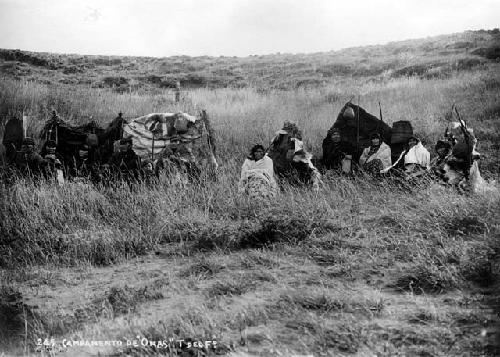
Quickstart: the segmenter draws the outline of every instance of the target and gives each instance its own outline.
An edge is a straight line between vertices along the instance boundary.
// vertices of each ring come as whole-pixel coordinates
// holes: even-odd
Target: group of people
[[[318,188],[321,178],[321,173],[334,172],[341,174],[364,174],[381,179],[388,176],[415,180],[430,176],[443,182],[450,181],[447,171],[451,168],[464,174],[457,179],[467,178],[468,164],[464,158],[454,154],[455,137],[448,137],[437,142],[435,149],[437,156],[431,160],[429,152],[418,137],[411,135],[406,142],[406,147],[396,159],[391,148],[377,131],[370,136],[370,146],[362,150],[343,138],[340,129],[333,127],[328,133],[322,144],[323,155],[321,159],[314,161],[311,155],[304,150],[300,131],[291,123],[286,122],[284,128],[278,132],[269,150],[260,145],[254,145],[242,166],[238,187],[239,193],[245,193],[252,197],[272,197],[278,192],[277,176],[292,183],[303,183]],[[123,138],[120,130],[120,138],[112,138],[113,147],[111,156],[104,162],[97,147],[87,142],[73,149],[69,158],[66,152],[62,155],[55,140],[47,139],[39,153],[35,151],[35,141],[30,137],[23,139],[21,148],[9,161],[9,172],[24,176],[54,178],[61,184],[68,180],[89,179],[94,183],[106,182],[110,178],[116,178],[130,182],[158,178],[161,170],[173,169],[185,172],[191,181],[200,177],[201,169],[196,165],[191,152],[187,151],[180,141],[172,138],[169,145],[164,149],[155,161],[147,159],[142,160],[134,151],[131,138]],[[121,112],[114,122],[121,124],[124,120]]]
[[[467,179],[469,166],[465,158],[458,155],[453,155],[453,149],[457,139],[450,137],[438,141],[435,146],[436,155],[431,161],[431,155],[418,137],[413,135],[408,138],[404,149],[394,162],[390,146],[384,142],[382,137],[378,132],[370,136],[371,145],[363,150],[360,155],[356,155],[357,148],[342,138],[340,130],[333,128],[322,142],[323,157],[315,162],[318,167],[308,171],[314,175],[321,173],[333,172],[339,174],[360,174],[380,179],[391,177],[415,182],[421,179],[428,178],[434,179],[443,183],[457,185]],[[255,145],[242,165],[238,189],[240,193],[244,193],[251,197],[269,197],[275,195],[278,188],[274,174],[273,162],[262,145]],[[459,174],[455,178],[448,175],[449,170]],[[480,156],[472,156],[472,160],[477,160]]]
[[[385,143],[379,133],[372,134],[370,138],[371,145],[363,150],[358,160],[357,165],[353,165],[356,149],[346,141],[343,141],[339,130],[333,129],[323,141],[323,157],[321,162],[325,170],[333,170],[342,173],[349,173],[353,171],[360,171],[373,176],[380,176],[387,173],[398,173],[409,176],[418,172],[429,170],[431,165],[430,154],[428,150],[423,146],[421,141],[415,136],[409,137],[406,144],[406,148],[394,163],[392,161],[392,152],[390,146]]]
[[[443,183],[457,185],[467,179],[472,161],[480,159],[474,148],[476,140],[469,131],[470,141],[467,145],[463,143],[457,145],[457,139],[450,134],[437,142],[434,149],[437,155],[431,160],[431,154],[425,147],[419,138],[413,135],[408,137],[405,147],[395,160],[390,146],[385,143],[380,134],[375,133],[370,137],[371,145],[363,150],[356,164],[353,165],[356,149],[343,140],[339,130],[333,129],[323,141],[323,157],[321,161],[325,170],[332,170],[342,173],[362,172],[371,176],[380,178],[387,177],[395,177],[415,181],[425,177],[435,179]],[[450,171],[456,173],[453,177],[449,175]]]
[[[89,179],[94,183],[102,182],[105,177],[119,177],[126,180],[138,180],[143,173],[140,163],[140,159],[132,149],[132,139],[121,139],[119,142],[119,150],[113,154],[104,166],[100,164],[97,151],[88,144],[82,144],[70,158],[65,160],[63,155],[57,150],[57,143],[53,140],[48,140],[43,146],[40,152],[35,151],[35,142],[33,138],[28,137],[22,140],[21,150],[16,152],[7,164],[8,169],[5,171],[16,177],[21,176],[36,179],[56,179],[59,184],[63,184],[67,180]]]

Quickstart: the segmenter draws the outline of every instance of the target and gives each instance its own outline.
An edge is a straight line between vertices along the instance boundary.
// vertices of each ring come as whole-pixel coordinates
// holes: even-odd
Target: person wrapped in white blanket
[[[372,144],[369,148],[365,148],[360,158],[359,159],[359,163],[362,169],[366,172],[373,175],[377,175],[385,170],[391,166],[391,150],[389,146],[383,142],[380,133],[375,133],[371,135],[371,144]]]
[[[407,149],[401,153],[401,154],[394,164],[390,167],[382,171],[384,173],[396,167],[401,167],[406,178],[412,178],[417,177],[430,170],[430,154],[417,137],[413,136],[407,140]]]
[[[238,185],[238,192],[242,194],[247,194],[251,199],[268,198],[275,196],[277,189],[277,184],[274,175],[273,160],[266,154],[263,145],[256,145],[252,147],[250,154],[244,162],[242,166],[240,179]]]

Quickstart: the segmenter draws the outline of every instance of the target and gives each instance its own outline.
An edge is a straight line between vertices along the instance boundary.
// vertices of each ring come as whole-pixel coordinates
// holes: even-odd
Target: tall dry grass
[[[444,79],[419,79],[415,77],[377,80],[357,79],[350,78],[339,80],[336,84],[315,88],[282,91],[272,90],[264,92],[250,88],[238,89],[194,89],[184,94],[184,101],[175,104],[171,91],[154,94],[136,92],[117,94],[109,90],[63,85],[49,86],[28,82],[3,81],[0,85],[0,112],[18,114],[24,112],[31,115],[30,132],[35,136],[53,109],[58,110],[62,117],[74,123],[86,122],[92,117],[104,126],[120,111],[124,112],[126,118],[134,118],[151,112],[182,111],[194,112],[199,109],[206,109],[211,117],[218,133],[220,149],[225,161],[245,153],[251,144],[257,142],[268,143],[285,120],[295,121],[303,131],[306,143],[315,153],[320,153],[321,141],[327,129],[333,124],[340,109],[351,98],[370,112],[379,116],[378,101],[382,104],[384,120],[390,123],[399,120],[411,120],[415,130],[430,147],[443,132],[446,124],[445,116],[454,102],[461,111],[464,118],[475,128],[480,141],[493,140],[499,128],[498,119],[500,112],[496,101],[500,80],[498,65],[492,65],[488,68],[474,71],[458,72],[452,77]]]
[[[378,102],[382,102],[384,118],[389,123],[399,120],[411,120],[415,129],[429,148],[442,133],[446,124],[444,117],[453,102],[457,104],[488,150],[483,165],[493,176],[498,174],[498,139],[494,133],[500,128],[496,98],[500,77],[494,66],[488,70],[459,73],[452,78],[424,80],[413,78],[385,80],[381,82],[344,80],[337,85],[305,90],[264,92],[251,89],[190,90],[181,103],[174,103],[169,92],[153,95],[136,93],[118,94],[99,89],[59,86],[51,87],[34,83],[7,81],[0,82],[0,108],[2,113],[18,114],[23,111],[31,117],[29,130],[36,135],[53,108],[72,123],[82,123],[92,116],[104,126],[121,110],[128,119],[152,112],[207,109],[217,133],[218,152],[221,165],[218,180],[197,185],[169,184],[165,182],[152,187],[144,183],[131,188],[125,185],[109,188],[73,183],[60,187],[48,182],[38,183],[19,181],[13,186],[2,186],[0,231],[2,238],[2,266],[14,262],[26,264],[52,262],[63,264],[76,264],[83,261],[95,264],[107,264],[148,251],[162,243],[190,239],[199,241],[200,246],[235,248],[250,240],[276,240],[303,237],[316,230],[326,230],[325,222],[336,217],[349,222],[362,213],[362,203],[375,207],[390,207],[393,212],[419,212],[433,223],[435,215],[428,206],[430,198],[442,212],[456,209],[458,200],[460,209],[471,215],[478,206],[489,212],[493,204],[484,202],[481,198],[456,197],[447,191],[432,193],[427,190],[403,194],[401,189],[385,184],[334,178],[326,180],[326,187],[318,194],[306,190],[286,189],[270,207],[256,208],[237,195],[236,188],[240,166],[250,146],[255,143],[268,143],[285,120],[295,121],[303,131],[306,146],[315,153],[320,153],[321,141],[342,106],[352,95],[359,96],[360,104],[372,113],[378,113]],[[421,217],[409,218],[408,225],[415,225]],[[276,238],[281,228],[288,232]]]

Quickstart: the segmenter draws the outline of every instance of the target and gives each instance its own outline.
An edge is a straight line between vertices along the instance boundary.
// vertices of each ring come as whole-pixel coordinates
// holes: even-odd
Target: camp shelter
[[[123,138],[132,138],[132,146],[137,155],[143,159],[147,159],[156,160],[171,147],[182,148],[183,152],[188,152],[193,159],[199,163],[209,163],[217,167],[215,156],[215,143],[214,134],[205,111],[202,111],[197,117],[186,113],[153,113],[142,116],[127,122],[123,126]]]
[[[391,127],[384,122],[357,105],[347,102],[339,113],[335,122],[328,132],[329,133],[334,129],[339,129],[342,140],[350,144],[351,146],[356,148],[355,159],[357,160],[361,154],[364,148],[369,147],[371,143],[370,136],[375,133],[379,133],[387,144],[391,144],[391,137],[392,131]]]
[[[56,144],[58,153],[63,156],[65,162],[69,162],[76,153],[83,145],[87,145],[91,148],[97,148],[101,140],[99,138],[103,136],[105,132],[102,128],[98,126],[96,122],[92,121],[86,124],[74,126],[57,116],[49,119],[42,129],[40,137],[44,143],[50,140],[56,141]],[[44,155],[45,145],[42,149],[42,155]]]

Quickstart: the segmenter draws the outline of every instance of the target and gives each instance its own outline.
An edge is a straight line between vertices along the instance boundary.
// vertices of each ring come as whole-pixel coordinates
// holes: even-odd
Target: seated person
[[[141,167],[139,158],[132,148],[132,139],[121,139],[119,143],[120,145],[120,150],[112,155],[108,162],[108,164],[112,171],[123,179],[139,179],[140,171]]]
[[[426,148],[422,144],[420,140],[417,137],[413,136],[407,140],[407,146],[406,150],[402,152],[400,156],[392,166],[382,171],[386,172],[395,167],[401,167],[402,172],[404,173],[407,178],[419,176],[425,172],[430,169],[430,154]]]
[[[274,196],[276,194],[277,186],[274,176],[273,160],[265,154],[265,148],[261,145],[253,146],[249,155],[245,160],[242,166],[240,178],[238,185],[238,192],[247,194],[252,198],[265,198]]]
[[[371,136],[371,146],[364,149],[362,155],[360,156],[359,163],[362,169],[367,172],[375,175],[381,173],[385,169],[390,168],[392,163],[391,160],[391,150],[389,146],[382,141],[380,134],[376,133]]]
[[[95,150],[91,149],[87,144],[83,144],[78,148],[77,152],[69,166],[69,176],[73,178],[77,177],[88,178],[92,180],[95,183],[99,182],[101,177],[98,163],[95,154]]]
[[[439,179],[446,181],[445,168],[448,159],[451,155],[452,151],[452,146],[450,142],[442,140],[438,140],[436,144],[435,149],[437,156],[431,161],[430,166],[431,171],[434,176]]]
[[[157,161],[155,169],[156,175],[158,178],[160,171],[165,170],[169,174],[176,173],[186,173],[190,182],[199,180],[201,174],[201,170],[198,166],[194,155],[188,143],[182,143],[179,137],[172,137],[168,146],[165,147],[159,155],[159,159]]]
[[[317,168],[313,164],[311,160],[312,159],[312,155],[304,150],[300,149],[294,153],[291,165],[293,169],[291,181],[290,179],[289,181],[291,184],[308,185],[312,187],[313,189],[318,190],[321,184],[322,184],[321,175]]]
[[[52,140],[48,140],[44,147],[45,154],[44,158],[47,162],[45,173],[46,177],[49,178],[55,177],[60,185],[64,183],[63,166],[63,159],[61,155],[56,151],[56,142]]]
[[[329,132],[327,137],[323,140],[322,147],[323,151],[322,164],[326,170],[345,171],[350,172],[350,167],[348,170],[345,164],[343,170],[343,161],[352,159],[353,150],[350,144],[344,141],[342,141],[340,132],[336,127]]]
[[[22,143],[21,151],[16,153],[14,163],[16,168],[22,176],[30,176],[34,178],[38,178],[43,172],[48,163],[47,160],[43,159],[34,149],[36,144],[32,138],[25,138]]]
[[[148,158],[141,160],[141,165],[140,180],[145,184],[151,187],[159,183],[158,182],[157,178],[155,175],[155,165],[154,161]]]

